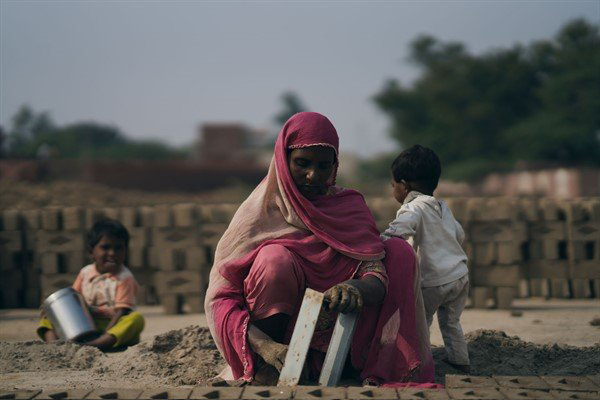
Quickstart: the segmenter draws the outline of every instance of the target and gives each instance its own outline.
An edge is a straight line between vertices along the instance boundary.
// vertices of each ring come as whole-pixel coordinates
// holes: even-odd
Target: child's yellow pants
[[[139,343],[140,339],[140,335],[145,325],[145,321],[142,315],[138,311],[134,311],[121,317],[113,327],[105,332],[112,335],[116,338],[116,342],[113,347],[130,346]],[[41,319],[37,329],[38,336],[43,340],[45,332],[49,329],[53,329],[52,324],[48,318],[45,317]],[[111,319],[103,317],[93,317],[96,327],[99,331],[104,332]]]

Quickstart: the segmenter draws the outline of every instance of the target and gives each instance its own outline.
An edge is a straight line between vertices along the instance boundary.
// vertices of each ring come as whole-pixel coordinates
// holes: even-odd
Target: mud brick
[[[550,279],[551,291],[551,297],[556,298],[569,298],[570,296],[569,284],[568,280],[564,279]]]
[[[155,259],[156,265],[160,270],[165,271],[170,271],[181,270],[185,269],[185,251],[182,249],[164,249],[156,248],[154,254],[155,252]]]
[[[565,213],[563,207],[560,202],[554,199],[548,198],[544,198],[539,201],[539,206],[543,219],[547,221],[560,220],[565,220]]]
[[[10,390],[0,389],[0,399],[31,399],[41,392],[41,390]]]
[[[173,214],[174,227],[191,227],[197,225],[198,221],[197,214],[196,215],[197,208],[196,204],[190,203],[183,203],[172,206]]]
[[[185,261],[186,269],[195,270],[208,270],[209,268],[207,261],[207,256],[205,246],[197,247],[188,248],[184,250],[185,257]]]
[[[23,228],[27,230],[37,230],[41,228],[41,209],[34,209],[32,210],[26,210],[22,212],[23,221]]]
[[[497,251],[496,243],[490,242],[486,243],[473,243],[473,259],[472,257],[471,262],[479,266],[483,266],[490,265],[496,262],[496,249]]]
[[[362,387],[347,387],[347,399],[395,399],[399,398],[396,390],[392,388]]]
[[[163,309],[166,314],[180,314],[182,311],[182,306],[183,300],[181,295],[175,294],[166,294],[162,293],[164,294],[159,294],[160,304],[162,305]]]
[[[86,208],[84,211],[84,216],[85,228],[86,230],[91,228],[96,222],[104,218],[105,218],[105,216],[101,209],[95,208]]]
[[[191,228],[161,228],[152,230],[153,245],[160,248],[162,251],[168,249],[182,249],[194,247],[201,245],[201,240],[200,233],[197,229]]]
[[[0,281],[0,287],[3,291],[6,290],[18,290],[23,288],[24,278],[24,274],[23,270],[17,269],[13,269],[2,272],[2,278]]]
[[[387,224],[393,220],[400,205],[396,201],[385,198],[377,197],[379,198],[373,198],[367,199],[367,204],[372,213],[374,218],[378,223],[381,222]]]
[[[227,400],[240,399],[244,388],[240,387],[195,387],[189,397],[191,399],[223,399]]]
[[[146,206],[142,206],[137,209],[139,217],[140,226],[150,228],[154,226],[154,222],[155,212],[154,207]]]
[[[247,386],[244,391],[243,396],[244,399],[288,399],[292,398],[292,387],[282,387],[260,386]]]
[[[33,288],[28,288],[23,291],[23,296],[24,306],[28,308],[36,308],[40,307],[41,303],[41,290],[39,287]]]
[[[535,297],[540,297],[549,298],[550,292],[549,283],[547,279],[539,279],[535,278],[529,280],[530,284],[530,296]]]
[[[554,390],[549,391],[554,397],[556,399],[592,399],[596,400],[600,398],[600,392],[596,391],[570,391]]]
[[[59,273],[59,266],[58,257],[57,253],[49,252],[45,252],[38,255],[38,261],[41,268],[42,273],[48,275],[55,274]]]
[[[42,275],[41,279],[42,295],[44,299],[51,294],[60,289],[68,287],[72,285],[76,278],[77,274],[74,274],[64,274]]]
[[[517,291],[517,296],[520,298],[526,298],[530,297],[530,292],[529,281],[526,279],[520,279],[519,284]]]
[[[501,387],[512,388],[535,389],[550,389],[549,384],[538,376],[492,376],[498,383]]]
[[[427,399],[437,399],[441,400],[450,399],[445,389],[429,389],[407,388],[397,388],[398,397],[401,399],[420,399],[418,400]]]
[[[212,204],[208,205],[200,205],[198,208],[198,212],[202,223],[229,223],[233,217],[239,206],[239,204]]]
[[[76,230],[85,229],[85,210],[80,207],[66,207],[62,209],[63,221],[63,229],[68,230]]]
[[[37,237],[37,250],[41,252],[47,251],[58,252],[83,251],[85,250],[84,233],[75,231],[76,232],[58,231],[39,231]]]
[[[471,290],[472,304],[474,308],[487,308],[488,301],[491,297],[491,288],[485,287],[472,287]]]
[[[201,288],[206,284],[200,271],[182,270],[184,271],[171,271],[167,272],[159,271],[155,273],[155,284],[159,293],[172,294],[190,294],[199,293]]]
[[[22,217],[20,211],[15,209],[3,210],[1,215],[2,221],[2,227],[1,225],[2,230],[17,230],[21,229],[21,225]]]
[[[495,379],[491,377],[477,376],[453,375],[447,374],[445,377],[445,384],[446,388],[475,388],[494,387],[499,386]]]
[[[572,239],[578,241],[594,241],[596,242],[600,240],[600,221],[590,221],[586,222],[580,222],[572,223],[573,233]]]
[[[139,248],[149,246],[151,245],[150,236],[150,230],[146,228],[129,228],[128,230],[130,238],[129,241],[129,247],[137,247]]]
[[[470,237],[473,242],[478,243],[483,243],[503,241],[511,242],[520,236],[524,236],[523,234],[519,235],[518,228],[521,224],[505,222],[478,222],[472,224],[470,227]]]
[[[107,218],[116,220],[120,220],[120,210],[117,208],[109,207],[105,207],[100,210],[100,211],[103,217],[103,218]]]
[[[502,394],[508,399],[537,399],[541,400],[552,399],[556,398],[551,394],[549,390],[530,389],[520,388],[505,388],[501,387],[499,389]]]
[[[10,231],[6,230],[4,231],[0,231],[0,251],[11,252],[20,252],[23,248],[23,243],[21,231],[17,230]]]
[[[468,217],[467,200],[464,198],[449,198],[445,200],[452,213],[456,219],[462,223],[468,223]],[[395,210],[394,213],[390,218],[395,218]],[[397,209],[399,205],[394,204],[395,208]]]
[[[485,209],[486,205],[484,200],[486,199],[473,197],[466,200],[466,218],[471,221],[481,221],[484,213],[485,215]]]
[[[486,199],[484,207],[480,212],[480,216],[481,220],[491,220],[498,221],[500,220],[507,221],[517,220],[518,210],[515,203],[511,199],[503,197],[497,197]]]
[[[567,279],[569,276],[569,266],[567,261],[553,260],[537,260],[528,262],[525,267],[526,274],[528,278],[551,279],[551,278],[558,279]]]
[[[128,389],[114,388],[116,389],[108,388],[104,388],[100,389],[94,389],[91,393],[87,395],[86,399],[136,399],[142,393],[142,389]]]
[[[546,240],[550,239],[555,240],[565,240],[567,236],[566,225],[565,221],[540,221],[531,224],[530,226],[531,238],[534,240]]]
[[[138,398],[139,399],[187,399],[190,395],[193,389],[189,388],[156,388],[154,389],[147,389],[142,392]]]
[[[201,232],[204,244],[211,246],[216,246],[223,234],[226,230],[228,226],[227,224],[203,224],[202,227]]]
[[[496,287],[495,290],[495,300],[496,308],[501,309],[510,309],[512,305],[513,300],[517,294],[517,288],[513,287]]]
[[[309,386],[295,386],[293,392],[294,392],[293,396],[297,399],[346,399],[346,392],[345,388],[339,387],[310,386]]]
[[[130,231],[135,228],[141,226],[138,211],[138,209],[131,207],[121,207],[120,210],[120,222]]]
[[[471,388],[462,388],[446,389],[451,399],[503,399],[507,398],[496,388],[490,387],[475,387]]]
[[[22,258],[23,254],[19,252],[11,252],[0,249],[0,271],[4,271],[9,270],[18,269],[22,268]]]
[[[600,279],[595,279],[591,282],[593,282],[593,286],[594,290],[593,290],[595,298],[600,298]]]
[[[591,288],[589,279],[571,279],[572,297],[575,298],[587,298],[591,297]]]
[[[59,400],[82,399],[90,393],[92,392],[92,389],[47,389],[35,397],[35,400],[43,399],[48,400]]]
[[[167,228],[173,226],[173,218],[172,207],[169,205],[158,205],[154,207],[154,222],[153,226],[159,228]]]
[[[21,299],[20,290],[12,288],[4,288],[0,293],[0,308],[16,308],[22,306]]]
[[[189,310],[190,313],[204,313],[204,301],[206,289],[202,289],[200,294],[183,294],[185,304]]]
[[[517,287],[522,276],[520,265],[497,265],[495,266],[478,266],[472,269],[474,286],[496,286]]]
[[[541,378],[549,384],[552,389],[565,390],[575,390],[598,391],[600,388],[593,381],[588,378],[584,376],[542,376]]]
[[[60,212],[63,210],[59,207],[47,207],[42,210],[41,215],[41,225],[42,229],[49,230],[57,230],[62,229],[62,213]]]
[[[497,264],[512,264],[521,260],[520,247],[518,243],[510,242],[496,242],[497,250]]]
[[[528,221],[530,222],[537,221],[541,218],[541,214],[538,203],[534,200],[528,199],[519,199],[517,204],[518,212],[518,219]]]
[[[147,247],[134,247],[130,246],[127,253],[127,265],[131,268],[139,268],[141,269],[149,267],[149,264],[147,254]]]

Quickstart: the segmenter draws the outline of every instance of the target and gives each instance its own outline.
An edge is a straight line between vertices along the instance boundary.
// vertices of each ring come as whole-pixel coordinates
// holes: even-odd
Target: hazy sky
[[[241,122],[255,128],[277,130],[272,121],[274,114],[281,109],[280,95],[287,90],[295,91],[310,109],[328,115],[341,136],[341,149],[368,156],[395,146],[386,136],[387,121],[370,100],[389,77],[408,83],[420,73],[406,59],[409,43],[419,34],[428,33],[444,41],[462,41],[474,54],[552,37],[565,22],[579,16],[597,24],[600,19],[600,0],[580,1],[328,1],[280,2],[196,1],[0,1],[0,122],[6,129],[12,116],[21,104],[28,103],[35,111],[48,111],[58,124],[89,120],[116,125],[131,138],[159,138],[176,145],[191,143],[196,137],[198,124],[205,122]]]

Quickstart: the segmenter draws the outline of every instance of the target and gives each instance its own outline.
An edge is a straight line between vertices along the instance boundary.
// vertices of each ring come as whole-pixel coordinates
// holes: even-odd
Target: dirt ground
[[[223,361],[215,347],[207,328],[204,314],[165,315],[159,307],[139,307],[147,321],[141,344],[120,352],[103,354],[99,350],[70,343],[44,345],[34,335],[38,314],[38,310],[0,310],[0,388],[5,389],[69,387],[88,388],[117,387],[146,388],[156,386],[178,387],[205,383],[223,367]],[[555,300],[527,299],[516,301],[514,309],[523,313],[519,316],[511,315],[511,311],[467,309],[461,321],[469,344],[473,375],[576,375],[600,373],[600,327],[589,324],[596,318],[600,318],[600,300]],[[436,381],[443,382],[445,373],[459,373],[441,360],[445,357],[441,336],[435,322],[431,334],[436,368]]]

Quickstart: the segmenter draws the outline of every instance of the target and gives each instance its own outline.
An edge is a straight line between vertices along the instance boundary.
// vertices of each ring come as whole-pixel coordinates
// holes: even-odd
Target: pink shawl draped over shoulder
[[[221,353],[227,362],[235,379],[253,380],[255,355],[249,346],[247,332],[250,316],[243,294],[243,282],[261,248],[268,244],[278,243],[298,255],[308,288],[323,291],[353,277],[361,261],[381,260],[386,254],[372,216],[361,194],[357,191],[340,189],[332,186],[328,194],[309,201],[298,190],[290,174],[287,157],[288,149],[320,145],[333,148],[336,153],[336,167],[327,183],[334,185],[337,168],[338,137],[335,129],[327,118],[318,113],[304,112],[295,115],[286,122],[277,138],[274,154],[267,175],[238,209],[217,246],[205,302],[205,310],[210,331]],[[410,264],[411,274],[404,276],[388,272],[389,284],[407,291],[401,297],[405,299],[410,292],[412,299],[408,304],[399,304],[397,296],[389,293],[381,306],[364,308],[355,337],[352,352],[353,363],[363,371],[362,377],[381,383],[392,381],[411,380],[427,381],[434,379],[427,335],[423,336],[424,317],[414,309],[422,309],[420,290],[416,291],[413,283],[418,282],[412,250],[408,245],[400,252],[395,252],[396,261]],[[427,341],[425,350],[423,340]]]

